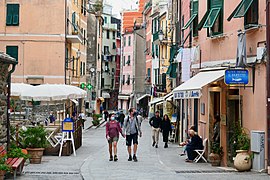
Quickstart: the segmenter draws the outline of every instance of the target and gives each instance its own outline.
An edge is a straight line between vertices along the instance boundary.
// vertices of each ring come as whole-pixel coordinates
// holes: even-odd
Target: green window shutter
[[[155,45],[156,49],[155,47],[156,55],[158,57],[159,57],[158,46],[159,45]]]
[[[251,6],[254,0],[243,0],[237,10],[234,15],[234,18],[239,18],[244,17],[248,10]]]
[[[152,55],[153,59],[155,55],[154,50],[155,52],[155,47],[153,43],[152,44]]]
[[[6,25],[12,25],[13,11],[13,4],[7,4],[6,19]]]
[[[198,0],[194,0],[192,3],[192,13],[193,15],[198,14]]]
[[[223,0],[210,0],[210,8],[222,8],[223,4]]]
[[[169,75],[171,74],[172,68],[172,64],[170,64],[167,70],[166,74]]]
[[[74,11],[72,14],[72,24],[75,25],[76,23],[76,13]]]
[[[12,24],[15,25],[19,25],[19,4],[13,4],[13,20]]]
[[[205,23],[206,19],[207,19],[210,12],[210,10],[208,10],[203,17],[198,25],[198,30],[201,30],[203,26]]]
[[[18,61],[18,46],[6,46],[6,54],[7,54],[12,57],[16,59],[17,63]]]
[[[213,27],[214,24],[220,14],[221,10],[221,8],[212,8],[210,11],[210,12],[203,26],[203,28],[209,28]]]
[[[193,14],[189,20],[186,24],[182,29],[182,30],[186,30],[197,16],[197,14]]]
[[[177,45],[173,45],[170,49],[170,62],[173,62],[178,50],[178,49]]]
[[[176,72],[177,68],[177,65],[178,67],[177,63],[173,63],[171,64],[172,66],[170,76],[172,78],[176,78],[177,76],[177,70]]]
[[[229,21],[233,18],[235,14],[238,10],[242,3],[242,1],[241,1],[231,14],[227,19],[227,21]]]

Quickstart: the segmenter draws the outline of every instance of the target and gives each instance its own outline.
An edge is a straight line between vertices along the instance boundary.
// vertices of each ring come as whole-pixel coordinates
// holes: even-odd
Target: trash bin
[[[263,131],[256,131],[252,130],[251,133],[251,151],[253,152],[254,156],[253,160],[252,169],[256,171],[260,171],[265,169],[265,132]]]

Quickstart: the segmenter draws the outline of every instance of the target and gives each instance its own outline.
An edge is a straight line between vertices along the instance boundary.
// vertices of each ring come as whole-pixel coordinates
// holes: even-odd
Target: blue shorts
[[[128,135],[126,135],[126,146],[131,146],[133,140],[133,145],[136,144],[138,144],[138,133],[134,134]]]

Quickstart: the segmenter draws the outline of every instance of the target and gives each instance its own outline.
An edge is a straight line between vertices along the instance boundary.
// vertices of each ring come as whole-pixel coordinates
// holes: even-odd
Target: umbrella
[[[71,99],[80,98],[84,98],[87,94],[87,92],[77,87],[69,85],[59,84],[42,84],[44,85],[35,86],[31,89],[27,91],[24,91],[21,95],[21,99],[23,100],[27,100],[32,101],[30,100],[39,101],[53,101]]]
[[[17,97],[21,96],[21,94],[25,91],[27,91],[34,87],[34,86],[28,84],[20,83],[11,83],[11,96],[19,96]]]

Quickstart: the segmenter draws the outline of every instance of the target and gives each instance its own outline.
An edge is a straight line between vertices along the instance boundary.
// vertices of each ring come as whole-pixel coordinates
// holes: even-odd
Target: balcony
[[[67,42],[72,43],[82,43],[83,39],[83,38],[80,32],[76,31],[72,31],[72,34],[67,34],[66,37]]]
[[[104,24],[103,27],[105,29],[113,30],[117,30],[117,24]]]

